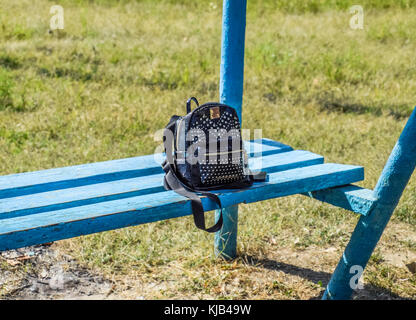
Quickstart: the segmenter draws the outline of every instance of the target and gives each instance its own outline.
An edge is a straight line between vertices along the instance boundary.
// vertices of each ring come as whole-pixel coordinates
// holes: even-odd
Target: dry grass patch
[[[196,95],[200,101],[217,100],[220,62],[221,1],[88,1],[62,1],[65,11],[65,30],[59,34],[48,32],[50,1],[0,1],[0,82],[0,173],[5,174],[149,154],[161,143],[154,140],[154,133],[165,126],[171,114],[183,114],[185,98]],[[415,104],[415,6],[413,1],[367,1],[364,31],[349,30],[348,1],[298,1],[249,1],[248,11],[243,126],[250,129],[261,128],[265,137],[281,141],[292,146],[324,155],[327,161],[361,165],[365,167],[366,180],[359,185],[373,188],[386,160]],[[319,297],[347,242],[357,219],[357,215],[299,196],[240,206],[239,257],[235,262],[218,261],[213,257],[211,236],[196,230],[190,217],[107,232],[58,242],[56,248],[74,257],[80,265],[117,280],[113,295],[129,298],[203,298],[306,299]],[[366,294],[357,297],[384,298],[415,298],[415,277],[405,266],[415,255],[416,182],[413,177],[365,274]],[[14,287],[2,286],[1,295],[7,295]],[[11,271],[8,263],[1,263],[1,272]],[[24,276],[27,265],[16,266]]]

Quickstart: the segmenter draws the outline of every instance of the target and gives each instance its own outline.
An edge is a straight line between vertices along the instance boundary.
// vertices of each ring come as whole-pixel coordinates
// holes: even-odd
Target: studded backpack
[[[255,180],[263,181],[267,178],[265,172],[252,173],[248,168],[248,158],[243,146],[239,118],[234,108],[224,104],[213,102],[209,102],[200,106],[196,98],[192,96],[186,103],[187,114],[183,116],[173,116],[164,130],[164,144],[166,160],[161,164],[165,173],[164,180],[164,186],[166,190],[172,190],[190,199],[195,225],[200,229],[210,232],[215,232],[221,229],[223,221],[221,199],[211,190],[243,188],[251,186]],[[220,210],[219,220],[212,226],[206,229],[205,224],[204,210],[200,196],[205,196],[214,201]],[[197,108],[191,111],[191,101],[196,102]]]

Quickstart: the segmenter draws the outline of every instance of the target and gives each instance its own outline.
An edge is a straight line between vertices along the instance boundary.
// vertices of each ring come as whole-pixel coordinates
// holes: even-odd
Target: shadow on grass
[[[388,106],[384,106],[374,107],[361,104],[357,103],[342,103],[337,101],[321,100],[320,103],[320,110],[324,112],[351,113],[349,114],[370,114],[378,117],[384,115],[391,116],[397,120],[401,120],[409,117],[412,113],[412,109],[407,106],[409,105]]]
[[[332,274],[327,272],[319,271],[314,271],[314,270],[268,259],[259,259],[253,256],[246,255],[242,258],[249,264],[254,266],[276,271],[281,271],[287,274],[300,277],[316,284],[321,284],[325,288],[328,284]],[[387,289],[370,284],[364,284],[364,289],[354,292],[352,299],[365,300],[411,300],[408,298],[399,296]],[[319,295],[320,296],[313,297],[309,300],[317,300],[321,299],[324,292],[324,288]]]

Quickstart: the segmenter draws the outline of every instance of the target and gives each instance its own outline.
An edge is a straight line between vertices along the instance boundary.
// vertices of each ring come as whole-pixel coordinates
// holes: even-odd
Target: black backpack
[[[166,158],[162,165],[165,172],[164,181],[165,190],[172,190],[190,199],[195,223],[198,228],[210,232],[215,232],[221,229],[223,221],[221,201],[217,195],[208,191],[220,189],[232,189],[250,187],[255,180],[264,181],[266,177],[265,171],[254,174],[248,169],[248,157],[244,149],[241,136],[240,121],[234,108],[224,104],[213,102],[206,103],[200,106],[196,98],[192,97],[186,103],[187,114],[183,117],[174,115],[170,120],[164,131],[164,143]],[[209,228],[205,228],[205,217],[200,195],[205,196],[215,201],[221,211],[220,217],[215,225]],[[197,108],[191,111],[191,101],[196,102]]]

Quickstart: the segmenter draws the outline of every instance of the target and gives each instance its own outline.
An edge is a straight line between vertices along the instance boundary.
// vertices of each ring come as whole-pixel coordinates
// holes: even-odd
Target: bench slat
[[[191,214],[190,201],[172,191],[166,191],[158,193],[87,205],[80,207],[51,211],[1,220],[0,227],[0,250],[4,250],[64,239],[87,234],[183,216]],[[271,173],[268,182],[262,182],[256,183],[250,188],[238,190],[222,190],[218,193],[224,206],[240,203],[247,203],[296,194],[303,193],[344,185],[363,180],[364,176],[364,171],[362,167],[336,164],[320,164]],[[203,203],[206,211],[215,209],[215,205],[208,199],[204,198]]]
[[[336,187],[328,189],[310,192],[303,194],[320,201],[325,202],[344,209],[358,213],[365,216],[369,214],[373,208],[377,201],[377,199],[374,194],[373,190],[362,188],[358,186],[352,185],[345,186]]]
[[[0,176],[0,199],[21,196],[41,192],[78,187],[93,184],[132,178],[160,173],[161,171],[160,163],[155,161],[155,157],[162,159],[161,154],[143,156],[123,159],[100,162],[74,166],[50,169],[39,171]],[[245,141],[244,144],[249,156],[258,156],[258,150],[262,150],[262,156],[287,152],[293,150],[291,147],[268,139],[263,139],[252,141]]]
[[[0,220],[13,217],[72,207],[101,202],[119,199],[159,192],[163,192],[163,173],[159,173],[154,175],[108,182],[72,188],[71,190],[65,189],[56,190],[17,197],[0,199]],[[319,155],[306,151],[297,150],[284,153],[266,156],[261,158],[262,162],[262,169],[268,173],[324,163],[323,157]],[[250,158],[248,163],[253,165],[257,158]]]

